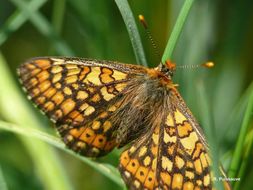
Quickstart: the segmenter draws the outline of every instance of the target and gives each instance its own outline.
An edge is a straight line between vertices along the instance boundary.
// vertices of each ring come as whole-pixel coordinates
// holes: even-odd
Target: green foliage
[[[0,168],[0,189],[3,190],[7,190],[8,189],[3,175],[1,167]]]
[[[191,8],[193,4],[194,0],[186,0],[184,4],[178,17],[177,22],[176,22],[168,42],[163,55],[162,60],[163,64],[167,59],[172,59],[172,55],[176,45],[178,39],[180,35],[185,22]]]
[[[55,131],[48,127],[50,123],[47,118],[41,115],[26,99],[17,81],[16,69],[20,63],[30,57],[52,55],[89,57],[99,59],[117,60],[123,62],[156,65],[161,60],[156,60],[148,40],[143,38],[145,52],[151,52],[146,59],[140,37],[144,36],[142,27],[138,30],[139,24],[134,22],[139,14],[144,14],[159,47],[166,47],[162,59],[172,58],[178,65],[199,64],[211,59],[217,64],[213,70],[177,70],[174,81],[179,84],[179,91],[198,120],[202,124],[210,146],[210,151],[213,156],[216,176],[218,163],[222,163],[229,177],[240,177],[241,181],[233,183],[234,189],[252,189],[253,167],[250,163],[252,155],[253,130],[252,114],[253,110],[252,63],[253,59],[251,47],[253,39],[252,28],[253,13],[250,8],[253,4],[249,1],[231,1],[229,5],[221,2],[211,1],[190,0],[170,1],[130,1],[122,0],[94,2],[90,0],[56,0],[52,1],[42,0],[11,0],[0,2],[0,45],[1,49],[0,68],[0,189],[110,189],[123,189],[124,185],[117,170],[119,155],[117,151],[103,158],[93,160],[79,156],[66,148],[56,135]]]
[[[137,28],[134,18],[133,14],[130,8],[127,0],[115,0],[115,2],[117,5],[120,11],[124,21],[129,34],[130,39],[133,47],[137,63],[142,65],[147,66],[147,63],[142,45],[139,34]]]

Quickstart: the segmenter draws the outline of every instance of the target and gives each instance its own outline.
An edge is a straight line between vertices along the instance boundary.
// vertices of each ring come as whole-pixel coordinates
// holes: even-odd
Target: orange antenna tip
[[[211,68],[214,67],[214,63],[212,62],[208,62],[203,64],[201,65],[207,68]]]
[[[145,20],[144,16],[142,15],[137,16],[139,17],[139,21],[141,22],[145,29],[147,29],[148,28],[147,23]]]

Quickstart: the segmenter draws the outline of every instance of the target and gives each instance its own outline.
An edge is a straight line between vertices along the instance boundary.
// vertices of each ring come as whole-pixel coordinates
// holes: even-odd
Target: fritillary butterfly
[[[120,159],[119,170],[128,188],[133,190],[142,189],[151,190],[155,189],[180,190],[214,189],[210,167],[211,162],[207,151],[208,147],[202,130],[183,100],[171,78],[176,66],[169,61],[154,68],[148,68],[141,66],[125,64],[109,61],[101,61],[88,59],[49,57],[32,59],[21,65],[18,71],[21,81],[30,99],[55,123],[56,128],[66,145],[74,151],[84,156],[97,157],[105,155],[116,147],[122,147],[130,143],[130,147],[122,153]],[[229,184],[224,185],[229,189]]]

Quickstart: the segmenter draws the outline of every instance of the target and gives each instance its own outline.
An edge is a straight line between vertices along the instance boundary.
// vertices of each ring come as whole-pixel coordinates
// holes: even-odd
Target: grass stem
[[[171,34],[169,39],[162,57],[162,61],[164,64],[166,60],[171,59],[172,59],[172,55],[174,50],[177,43],[177,41],[182,31],[183,27],[188,15],[191,8],[193,4],[194,0],[185,0],[185,1],[177,19],[177,20]]]

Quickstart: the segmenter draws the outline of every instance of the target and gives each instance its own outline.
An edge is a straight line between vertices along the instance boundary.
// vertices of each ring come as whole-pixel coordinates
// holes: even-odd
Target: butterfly
[[[28,59],[18,70],[20,80],[29,97],[41,111],[47,115],[55,124],[56,128],[67,147],[84,156],[91,157],[97,157],[104,156],[115,148],[127,147],[120,156],[119,170],[125,183],[129,189],[134,190],[144,189],[148,190],[159,189],[169,190],[214,189],[212,181],[211,162],[208,152],[208,145],[199,125],[177,90],[177,85],[173,83],[172,76],[176,65],[169,61],[155,68],[151,68],[135,65],[126,64],[110,61],[102,61],[90,59],[50,57]]]

